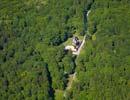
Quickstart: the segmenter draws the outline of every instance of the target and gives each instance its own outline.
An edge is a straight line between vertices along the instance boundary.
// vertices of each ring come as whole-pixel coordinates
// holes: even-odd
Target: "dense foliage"
[[[65,99],[84,100],[99,100],[105,99],[116,100],[126,100],[130,99],[128,94],[130,86],[130,42],[130,1],[128,0],[0,0],[0,96],[1,100],[19,100],[23,99],[34,100],[51,100],[55,99],[55,94],[54,96],[56,90],[65,90],[67,83],[67,79],[69,74],[73,74],[75,70],[77,73],[77,81],[74,82],[72,87],[70,91],[69,90]],[[88,38],[83,49],[78,57],[72,55],[71,52],[65,52],[63,43],[75,34],[82,35],[86,34],[91,38]],[[88,19],[86,16],[89,9],[91,12]]]

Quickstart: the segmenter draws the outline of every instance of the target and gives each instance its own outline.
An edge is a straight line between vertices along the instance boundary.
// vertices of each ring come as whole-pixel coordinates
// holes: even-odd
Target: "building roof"
[[[72,40],[72,41],[75,45],[78,41],[79,43],[79,41],[78,37],[76,37],[74,36]]]

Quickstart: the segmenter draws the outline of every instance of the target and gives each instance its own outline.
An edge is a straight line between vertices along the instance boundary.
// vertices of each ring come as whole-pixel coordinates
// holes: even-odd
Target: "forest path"
[[[72,85],[72,82],[76,80],[76,72],[72,73],[74,74],[69,75],[68,82],[66,90],[67,90],[71,89]]]

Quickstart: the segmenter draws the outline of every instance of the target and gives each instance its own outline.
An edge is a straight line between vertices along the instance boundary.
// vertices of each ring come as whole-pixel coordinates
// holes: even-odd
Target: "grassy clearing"
[[[63,43],[65,47],[67,45],[72,45],[72,38],[69,38],[66,42]],[[79,40],[83,41],[81,40],[83,40],[83,36],[82,36],[78,33],[77,32],[72,36],[75,36],[79,38]]]
[[[65,47],[67,45],[72,45],[72,38],[69,38],[66,42],[63,43]]]

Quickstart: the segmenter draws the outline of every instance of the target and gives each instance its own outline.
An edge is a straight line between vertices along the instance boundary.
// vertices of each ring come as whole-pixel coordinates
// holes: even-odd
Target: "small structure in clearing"
[[[72,40],[72,45],[78,50],[79,46],[80,48],[81,41],[77,38],[79,37],[74,36]]]
[[[72,45],[69,45],[65,47],[65,50],[71,50],[73,52],[79,51],[78,50],[81,44],[81,41],[77,38],[79,37],[74,36],[72,39]]]

